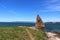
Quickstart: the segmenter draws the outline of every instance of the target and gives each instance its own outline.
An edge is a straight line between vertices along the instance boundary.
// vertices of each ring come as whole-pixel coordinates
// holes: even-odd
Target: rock
[[[46,34],[48,38],[46,39],[51,40],[60,40],[60,34],[58,33],[50,32],[46,32]]]
[[[44,31],[44,24],[40,17],[38,16],[40,15],[37,15],[35,27],[37,29],[43,29]]]

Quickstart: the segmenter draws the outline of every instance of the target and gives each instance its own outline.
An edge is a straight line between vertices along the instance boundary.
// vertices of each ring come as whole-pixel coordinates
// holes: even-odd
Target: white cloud
[[[0,6],[4,8],[8,8],[7,7],[0,3]]]
[[[14,14],[15,14],[17,13],[13,10],[11,10],[7,9],[7,7],[0,3],[0,6],[5,9],[7,10],[7,12]]]
[[[60,1],[58,0],[50,0],[51,3],[54,3]]]
[[[46,0],[44,4],[45,5],[45,9],[44,10],[40,10],[44,12],[55,11],[60,11],[60,0]]]
[[[58,18],[46,18],[42,21],[47,22],[60,22],[60,19]]]
[[[60,11],[60,6],[54,5],[52,6],[48,6],[47,8],[54,11]]]
[[[8,10],[8,12],[14,14],[18,14],[13,10]]]
[[[59,1],[60,0],[46,0],[45,2],[50,4],[51,3],[55,3]]]

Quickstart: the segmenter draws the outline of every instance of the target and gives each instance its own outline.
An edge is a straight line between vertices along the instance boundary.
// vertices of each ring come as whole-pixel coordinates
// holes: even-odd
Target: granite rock
[[[37,29],[44,29],[44,24],[39,15],[37,15],[35,27]]]

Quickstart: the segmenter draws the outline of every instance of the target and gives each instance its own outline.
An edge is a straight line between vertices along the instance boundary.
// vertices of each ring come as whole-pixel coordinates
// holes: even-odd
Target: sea
[[[15,27],[22,26],[33,27],[35,24],[35,22],[0,22],[0,27]],[[59,32],[60,34],[60,23],[44,23],[45,27],[45,31],[48,32]]]

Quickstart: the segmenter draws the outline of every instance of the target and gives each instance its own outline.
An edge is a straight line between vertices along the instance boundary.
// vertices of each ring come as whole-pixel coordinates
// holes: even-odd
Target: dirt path
[[[31,40],[35,40],[31,33],[30,33],[28,29],[26,29],[27,33],[29,36]]]

